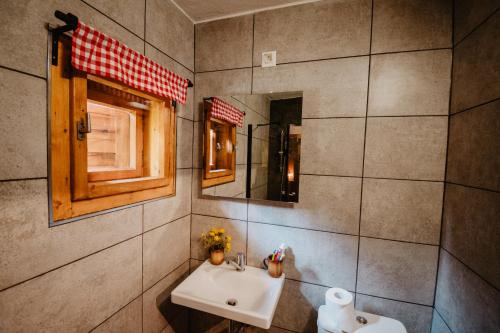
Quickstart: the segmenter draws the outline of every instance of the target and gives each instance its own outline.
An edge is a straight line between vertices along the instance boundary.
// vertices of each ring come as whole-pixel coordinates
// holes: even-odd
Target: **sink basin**
[[[268,329],[271,325],[275,310],[279,300],[284,283],[284,274],[279,278],[272,278],[265,270],[249,266],[243,271],[237,271],[234,266],[224,263],[218,266],[214,266],[207,260],[200,266],[179,285],[171,293],[172,302],[181,305],[261,328]]]

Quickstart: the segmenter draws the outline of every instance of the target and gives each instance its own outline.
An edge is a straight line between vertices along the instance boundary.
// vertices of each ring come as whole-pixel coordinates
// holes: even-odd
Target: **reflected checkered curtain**
[[[212,104],[210,112],[212,117],[218,119],[224,120],[228,122],[236,125],[239,127],[243,127],[243,122],[245,113],[239,110],[239,109],[216,97],[211,97]]]

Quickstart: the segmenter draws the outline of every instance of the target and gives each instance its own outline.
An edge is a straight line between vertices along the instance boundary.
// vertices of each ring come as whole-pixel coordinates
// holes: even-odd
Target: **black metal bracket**
[[[78,23],[78,17],[70,13],[65,14],[57,9],[54,14],[57,18],[65,22],[67,25],[62,26],[52,29],[52,53],[51,64],[57,66],[58,64],[58,43],[60,35],[68,31],[77,29]]]

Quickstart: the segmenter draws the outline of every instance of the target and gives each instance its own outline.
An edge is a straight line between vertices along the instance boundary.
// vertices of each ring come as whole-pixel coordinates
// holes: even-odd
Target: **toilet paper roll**
[[[339,288],[332,288],[326,291],[325,298],[325,302],[330,312],[332,317],[337,324],[339,330],[343,330],[347,332],[351,332],[354,330],[355,320],[354,304],[353,299],[353,295],[345,289]]]

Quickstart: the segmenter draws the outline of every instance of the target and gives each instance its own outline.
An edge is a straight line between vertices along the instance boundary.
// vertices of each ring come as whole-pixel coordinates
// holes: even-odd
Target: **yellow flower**
[[[217,231],[222,234],[223,233],[225,233],[225,229],[223,228],[221,228]]]
[[[227,244],[226,245],[226,250],[229,251],[231,250],[231,244],[229,243]]]
[[[229,243],[232,239],[232,237],[230,236],[226,236],[226,239]]]
[[[215,236],[215,232],[211,231],[210,230],[209,234],[212,238],[213,237]]]
[[[219,241],[221,238],[219,236],[215,236],[214,239],[215,241]]]

